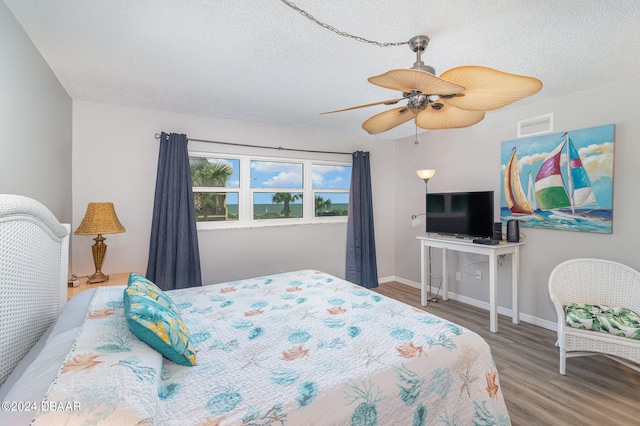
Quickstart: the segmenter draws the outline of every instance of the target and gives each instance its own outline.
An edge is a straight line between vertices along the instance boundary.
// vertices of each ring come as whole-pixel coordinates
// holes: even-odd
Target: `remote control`
[[[472,242],[478,244],[491,245],[495,245],[499,244],[499,240],[487,239],[483,239],[477,238],[479,239],[473,239]]]

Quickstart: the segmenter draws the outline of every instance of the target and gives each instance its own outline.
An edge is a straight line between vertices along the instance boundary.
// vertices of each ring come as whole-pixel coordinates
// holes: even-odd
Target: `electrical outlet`
[[[477,280],[481,280],[482,278],[482,274],[481,270],[477,269],[475,275],[475,276]]]
[[[460,272],[456,272],[455,275],[455,279],[456,281],[460,281],[461,280],[461,276]]]

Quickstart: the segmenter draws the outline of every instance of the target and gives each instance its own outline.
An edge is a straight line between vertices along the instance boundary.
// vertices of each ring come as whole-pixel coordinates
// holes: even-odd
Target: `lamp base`
[[[94,262],[95,270],[94,274],[88,278],[87,283],[91,284],[104,282],[109,280],[109,276],[102,273],[101,269],[102,265],[106,252],[107,246],[104,242],[105,238],[99,233],[96,238],[94,238],[95,243],[92,247],[93,258]]]
[[[104,282],[109,280],[109,275],[105,275],[100,271],[96,271],[93,275],[88,278],[87,282],[88,284],[92,284]]]

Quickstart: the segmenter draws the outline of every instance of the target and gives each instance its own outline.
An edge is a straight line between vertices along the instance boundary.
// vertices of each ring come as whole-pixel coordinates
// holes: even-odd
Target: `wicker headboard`
[[[70,225],[62,225],[48,209],[40,203],[24,196],[0,194],[0,386],[17,364],[57,318],[67,298],[68,261]]]

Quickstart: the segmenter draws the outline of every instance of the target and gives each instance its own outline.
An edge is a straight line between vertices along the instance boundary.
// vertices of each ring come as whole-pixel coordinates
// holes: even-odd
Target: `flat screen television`
[[[483,238],[492,238],[494,223],[494,191],[476,191],[474,192],[430,193],[426,194],[426,232],[464,237]]]

